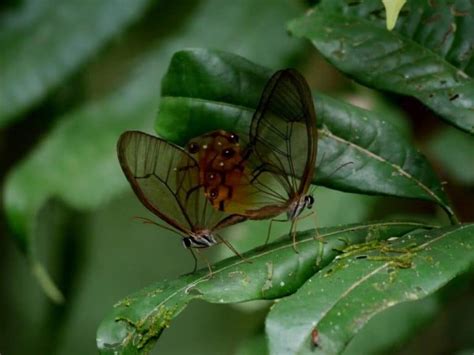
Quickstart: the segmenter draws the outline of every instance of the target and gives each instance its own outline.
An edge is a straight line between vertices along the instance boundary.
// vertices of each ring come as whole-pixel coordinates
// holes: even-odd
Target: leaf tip
[[[32,272],[34,276],[38,281],[40,286],[47,296],[52,301],[57,304],[63,304],[65,300],[64,296],[57,286],[55,284],[48,273],[42,265],[38,262],[34,261],[32,265]]]
[[[386,27],[389,31],[393,30],[396,24],[397,19],[402,8],[406,2],[406,0],[382,0],[383,3],[386,11]]]

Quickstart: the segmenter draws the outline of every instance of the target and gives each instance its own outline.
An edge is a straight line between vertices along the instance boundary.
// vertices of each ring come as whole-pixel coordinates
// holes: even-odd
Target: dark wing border
[[[167,223],[179,231],[186,235],[195,232],[195,227],[189,216],[185,206],[175,193],[174,194],[166,182],[162,181],[160,182],[168,188],[179,206],[184,218],[190,226],[188,230],[163,213],[158,210],[149,200],[144,194],[142,190],[136,181],[137,177],[133,173],[128,164],[125,155],[126,144],[128,144],[133,135],[145,136],[153,140],[159,141],[181,152],[186,155],[189,161],[193,162],[197,170],[199,166],[195,159],[185,150],[179,146],[158,137],[139,131],[125,131],[120,137],[117,144],[117,149],[118,157],[121,167],[135,194],[146,208]],[[248,218],[237,214],[230,214],[222,218],[212,226],[206,226],[211,232],[246,220]],[[213,213],[220,213],[218,210]],[[202,199],[206,199],[204,195]]]
[[[299,95],[302,100],[303,107],[306,113],[305,118],[305,122],[307,129],[307,139],[308,143],[307,152],[307,157],[301,183],[297,192],[300,195],[306,193],[311,183],[315,168],[317,149],[317,141],[318,137],[316,123],[316,115],[311,93],[311,91],[304,77],[299,72],[294,69],[289,68],[280,70],[274,73],[267,83],[264,89],[256,111],[252,119],[250,131],[250,147],[255,147],[257,138],[258,129],[262,118],[265,115],[269,101],[272,98],[274,91],[282,78],[287,75],[295,82]],[[287,184],[292,185],[289,180]],[[289,166],[293,163],[289,161]]]
[[[190,229],[188,230],[174,221],[173,219],[162,213],[152,205],[144,194],[142,190],[138,185],[136,181],[136,177],[127,164],[125,156],[125,144],[128,142],[132,135],[139,135],[146,136],[155,140],[161,141],[165,144],[169,145],[176,149],[181,151],[185,154],[197,165],[197,163],[194,158],[190,156],[187,152],[180,147],[172,143],[170,143],[162,139],[140,131],[127,131],[122,133],[117,143],[117,149],[118,157],[121,167],[135,194],[146,208],[170,225],[177,229],[179,231],[187,235],[189,235],[192,231],[193,226],[184,208],[178,198],[173,194],[186,220],[190,224]],[[168,189],[169,187],[166,183],[162,182]]]

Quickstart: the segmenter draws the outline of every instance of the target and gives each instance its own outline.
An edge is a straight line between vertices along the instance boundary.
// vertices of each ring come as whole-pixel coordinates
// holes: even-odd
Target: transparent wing
[[[264,90],[256,112],[253,118],[250,133],[250,144],[256,152],[260,165],[255,168],[257,172],[261,170],[275,173],[281,176],[278,180],[290,197],[296,193],[300,195],[306,193],[310,185],[313,176],[316,158],[317,141],[316,118],[311,93],[308,85],[304,78],[296,70],[286,69],[277,72],[271,77]]]
[[[137,131],[129,131],[122,134],[118,142],[118,156],[122,169],[138,198],[150,211],[184,234],[188,234],[192,231],[207,229],[211,230],[235,223],[241,220],[213,208],[205,197],[199,182],[199,168],[195,160],[181,148],[156,137]]]
[[[268,82],[263,92],[257,109],[252,120],[246,165],[247,173],[247,179],[243,180],[239,187],[240,192],[227,204],[225,210],[243,214],[253,218],[267,218],[286,211],[293,198],[306,194],[309,188],[314,171],[317,141],[316,117],[309,87],[304,78],[297,71],[290,69],[285,69],[275,73]]]

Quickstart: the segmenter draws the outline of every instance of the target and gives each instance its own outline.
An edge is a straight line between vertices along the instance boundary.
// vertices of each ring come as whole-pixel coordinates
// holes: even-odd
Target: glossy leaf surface
[[[321,94],[316,94],[315,105],[319,128],[317,168],[312,182],[345,191],[372,194],[381,194],[429,200],[436,202],[452,214],[441,185],[438,179],[424,156],[419,152],[392,126],[378,117],[376,113],[361,109]],[[162,97],[156,124],[156,130],[158,135],[182,145],[195,136],[217,129],[232,130],[244,135],[248,133],[251,120],[265,82],[271,76],[271,70],[257,65],[240,57],[227,53],[207,50],[195,49],[176,53],[172,60],[169,70],[163,80]]]
[[[351,340],[371,318],[380,312],[399,303],[421,299],[439,289],[458,275],[470,270],[474,264],[474,225],[461,225],[428,231],[416,231],[391,241],[382,243],[369,243],[357,247],[323,269],[310,279],[293,295],[282,300],[274,306],[267,318],[266,325],[267,334],[269,338],[271,354],[313,354],[310,342],[311,331],[316,327],[320,336],[320,345],[314,353],[325,354],[334,354],[342,352]]]
[[[474,4],[467,0],[436,2],[420,0],[413,0],[406,3],[399,17],[394,31],[387,31],[384,27],[383,6],[380,0],[356,1],[328,0],[323,1],[305,16],[290,23],[289,29],[294,35],[308,38],[322,54],[339,69],[364,84],[379,89],[415,97],[436,112],[448,122],[472,134],[474,133],[474,62],[473,58],[474,38]]]
[[[236,257],[224,260],[214,266],[213,277],[209,278],[209,271],[205,268],[195,274],[181,277],[175,280],[160,282],[120,301],[99,327],[97,338],[99,348],[103,354],[112,354],[116,352],[131,354],[150,351],[154,343],[171,322],[186,306],[192,299],[200,299],[215,303],[232,303],[260,299],[273,299],[282,297],[294,292],[314,273],[329,263],[339,254],[339,250],[348,244],[361,243],[367,240],[382,240],[396,236],[400,236],[414,229],[423,228],[422,224],[411,222],[382,222],[362,225],[352,225],[320,229],[319,240],[315,241],[315,230],[310,230],[298,234],[297,246],[299,253],[295,253],[291,239],[286,236],[276,242],[269,245],[263,250],[258,248],[245,254],[250,263]]]

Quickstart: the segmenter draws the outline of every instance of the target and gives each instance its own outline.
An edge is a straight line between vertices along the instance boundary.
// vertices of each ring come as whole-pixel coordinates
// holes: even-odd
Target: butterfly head
[[[197,233],[195,233],[183,238],[182,241],[185,248],[206,248],[212,246],[217,243],[213,235],[210,231],[206,230],[204,230]]]
[[[304,197],[305,207],[309,209],[311,209],[313,206],[314,202],[314,198],[313,196],[309,194]]]
[[[309,195],[304,195],[294,201],[290,206],[290,207],[287,212],[287,216],[288,220],[293,220],[299,217],[301,214],[306,208],[311,209],[313,206],[314,202],[314,198],[312,195],[308,194]]]

